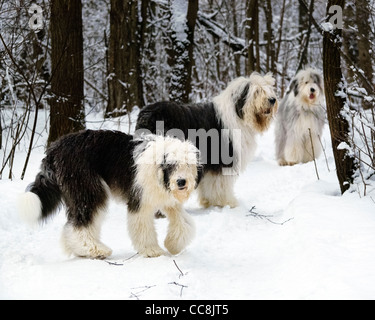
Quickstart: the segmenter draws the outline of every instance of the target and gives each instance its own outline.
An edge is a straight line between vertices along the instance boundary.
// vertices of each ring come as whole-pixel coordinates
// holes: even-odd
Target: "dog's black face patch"
[[[295,79],[294,79],[291,84],[290,87],[289,93],[291,91],[293,91],[295,96],[297,96],[299,94],[298,81]]]
[[[170,163],[164,163],[160,165],[163,173],[163,183],[166,190],[170,190],[169,181],[170,183],[170,177],[175,170],[177,165],[178,164]]]
[[[239,97],[235,102],[235,106],[236,112],[239,118],[243,119],[244,115],[243,112],[243,108],[246,102],[249,90],[250,84],[247,84],[244,88]]]
[[[318,74],[314,74],[313,72],[312,77],[312,78],[315,84],[317,84],[320,90],[322,90],[322,87],[321,78]]]

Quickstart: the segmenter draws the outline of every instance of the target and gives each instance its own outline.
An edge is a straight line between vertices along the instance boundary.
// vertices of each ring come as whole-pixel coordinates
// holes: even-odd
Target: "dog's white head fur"
[[[257,132],[262,132],[268,129],[271,122],[277,110],[278,104],[277,96],[275,92],[275,79],[269,74],[262,76],[255,72],[248,77],[240,77],[233,80],[221,94],[214,98],[214,103],[218,106],[217,110],[225,124],[229,128],[237,128],[242,129],[241,127],[254,129]]]
[[[171,202],[171,197],[181,203],[185,202],[197,186],[200,176],[201,165],[200,162],[200,152],[190,141],[182,141],[176,138],[151,135],[143,138],[144,140],[141,144],[137,146],[134,152],[136,169],[136,185],[149,189],[147,194],[155,195],[155,199],[146,201],[153,203],[159,203],[162,201],[166,205]]]
[[[320,72],[311,68],[309,68],[305,70],[300,70],[292,81],[288,93],[290,98],[296,99],[300,102],[296,104],[304,108],[308,108],[323,104],[324,94],[323,81]]]

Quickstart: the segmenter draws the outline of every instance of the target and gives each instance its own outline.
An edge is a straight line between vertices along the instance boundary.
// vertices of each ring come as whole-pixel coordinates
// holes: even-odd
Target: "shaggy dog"
[[[280,105],[276,118],[275,137],[276,135],[276,155],[279,165],[294,165],[298,163],[305,163],[313,160],[319,156],[322,150],[320,140],[325,120],[323,81],[319,72],[313,69],[309,69],[299,71],[293,80],[287,93]]]
[[[128,204],[128,230],[135,249],[142,255],[148,257],[157,257],[164,253],[158,244],[154,223],[154,214],[158,209],[169,218],[169,228],[164,244],[170,253],[176,254],[182,251],[192,240],[194,233],[194,222],[184,210],[182,206],[196,187],[200,176],[199,151],[193,144],[169,137],[149,136],[138,139],[120,132],[110,131],[94,131],[88,130],[63,137],[48,149],[42,163],[41,170],[35,180],[21,197],[19,207],[22,217],[31,222],[46,220],[57,208],[62,200],[65,204],[68,221],[63,230],[62,243],[67,253],[83,257],[102,259],[111,255],[112,251],[100,241],[100,231],[104,213],[110,192]]]
[[[239,173],[245,169],[249,161],[253,157],[256,147],[256,135],[268,129],[277,108],[278,103],[274,89],[275,79],[269,74],[262,76],[254,72],[250,77],[241,77],[232,81],[224,91],[207,103],[189,104],[184,104],[172,102],[161,102],[150,105],[141,110],[137,121],[136,132],[143,132],[170,135],[182,139],[189,138],[200,150],[202,155],[203,177],[198,187],[200,204],[205,207],[214,206],[225,206],[236,207],[238,203],[234,195],[234,183]]]

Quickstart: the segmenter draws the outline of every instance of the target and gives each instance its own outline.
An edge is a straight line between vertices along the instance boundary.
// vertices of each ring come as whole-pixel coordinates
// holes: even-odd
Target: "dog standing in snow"
[[[278,102],[275,91],[275,79],[269,74],[264,76],[254,73],[247,77],[240,77],[234,80],[217,96],[213,98],[211,102],[186,104],[171,102],[159,102],[143,108],[139,114],[136,127],[137,131],[145,130],[154,134],[162,134],[178,136],[182,139],[190,139],[202,152],[203,177],[198,187],[199,198],[200,204],[204,207],[217,206],[222,207],[226,206],[235,207],[239,204],[234,194],[234,184],[240,172],[243,172],[255,153],[257,135],[268,129],[277,110]],[[162,124],[162,130],[158,129],[158,123]]]
[[[325,121],[324,97],[323,82],[321,74],[316,70],[310,68],[308,69],[299,71],[291,83],[288,91],[282,101],[276,117],[275,135],[276,141],[276,155],[279,165],[283,166],[288,165],[294,165],[298,163],[305,163],[318,158],[322,150],[320,140]]]
[[[65,203],[68,221],[63,229],[62,242],[66,252],[78,256],[99,259],[103,259],[111,255],[112,251],[100,241],[100,231],[104,213],[110,192],[128,204],[128,230],[134,246],[138,253],[147,257],[157,257],[165,252],[159,247],[154,222],[154,213],[159,210],[169,218],[169,228],[164,244],[170,253],[176,254],[182,251],[192,240],[195,230],[193,221],[183,208],[182,204],[186,201],[199,182],[200,172],[200,152],[192,143],[168,137],[148,136],[138,139],[120,132],[110,131],[95,131],[87,130],[68,135],[55,142],[47,151],[42,163],[41,170],[35,180],[21,197],[19,205],[20,214],[25,219],[35,223],[47,219],[57,208],[62,201]]]

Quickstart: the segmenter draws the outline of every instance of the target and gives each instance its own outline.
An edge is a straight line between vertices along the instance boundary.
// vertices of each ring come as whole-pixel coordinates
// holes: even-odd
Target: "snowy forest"
[[[264,74],[270,72],[276,77],[278,94],[282,98],[291,80],[298,70],[308,66],[324,71],[331,96],[340,91],[340,98],[327,101],[330,124],[336,147],[343,142],[348,149],[341,151],[337,165],[350,158],[350,163],[339,169],[343,176],[340,181],[343,190],[345,181],[351,183],[354,167],[359,167],[363,181],[373,175],[375,164],[374,153],[375,145],[373,101],[374,93],[373,75],[374,49],[374,3],[369,0],[344,1],[296,0],[273,1],[241,0],[160,0],[124,1],[120,0],[78,1],[48,1],[0,0],[0,107],[1,117],[0,146],[2,151],[1,178],[5,168],[10,168],[8,177],[12,178],[12,165],[17,147],[23,143],[25,137],[30,137],[27,156],[22,177],[27,167],[27,160],[33,148],[39,109],[50,109],[50,118],[45,128],[48,132],[48,145],[63,134],[85,128],[85,114],[100,113],[106,118],[115,118],[156,101],[167,100],[186,102],[207,100],[214,96],[233,78],[256,71]],[[335,126],[338,114],[341,118],[341,124]],[[334,30],[325,27],[332,22]],[[328,42],[324,53],[324,37]]]
[[[233,78],[256,71],[262,73],[271,72],[277,78],[278,97],[282,98],[292,78],[298,70],[308,66],[322,70],[326,63],[325,83],[334,95],[340,90],[340,99],[329,101],[328,114],[333,110],[332,103],[342,110],[333,115],[330,124],[337,136],[336,147],[343,141],[350,156],[340,155],[340,159],[351,158],[353,163],[337,169],[343,171],[342,186],[357,165],[361,170],[361,178],[365,180],[373,175],[375,167],[374,151],[375,143],[373,102],[374,92],[373,76],[374,48],[374,3],[369,0],[344,1],[298,0],[268,1],[246,0],[160,0],[124,1],[120,0],[76,1],[48,1],[0,0],[0,100],[1,126],[0,146],[2,151],[1,178],[6,167],[10,169],[7,177],[12,178],[12,166],[15,149],[29,136],[28,156],[33,149],[36,124],[38,117],[38,109],[50,109],[50,118],[45,127],[49,134],[48,144],[64,134],[85,128],[85,114],[100,113],[106,118],[115,118],[154,102],[164,100],[186,102],[207,100],[217,94]],[[345,123],[337,127],[332,119],[340,113]],[[333,31],[325,28],[331,21],[335,26]],[[324,37],[328,44],[324,53]],[[26,158],[24,171],[28,168]]]
[[[375,0],[67,0],[0,0],[0,299],[375,299],[375,84]],[[298,71],[310,67],[319,70],[324,80],[326,119],[320,142],[323,152],[316,160],[291,166],[280,166],[275,158],[275,125],[257,137],[257,149],[247,168],[239,176],[233,189],[239,203],[236,208],[212,206],[202,209],[194,192],[183,206],[195,222],[196,234],[191,244],[179,255],[168,254],[155,258],[143,258],[134,249],[127,232],[126,204],[110,201],[100,237],[114,252],[105,261],[66,256],[61,250],[59,235],[66,221],[63,208],[45,224],[32,229],[22,223],[17,213],[17,198],[36,177],[47,147],[63,135],[84,129],[108,129],[133,134],[139,111],[149,104],[165,100],[183,103],[207,102],[222,92],[233,79],[256,72],[264,75],[270,72],[275,77],[278,100],[282,101]],[[167,219],[154,219],[158,240],[161,244],[168,229]]]

